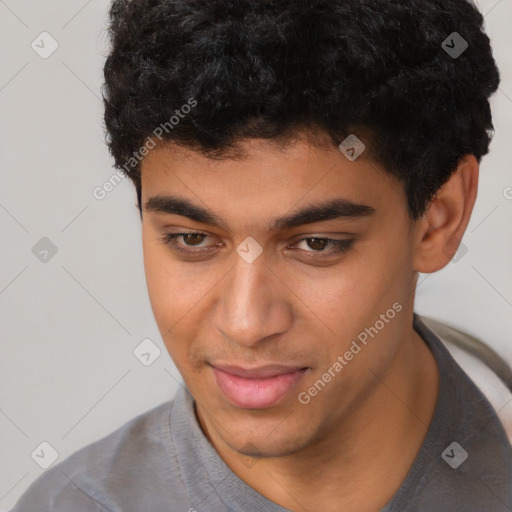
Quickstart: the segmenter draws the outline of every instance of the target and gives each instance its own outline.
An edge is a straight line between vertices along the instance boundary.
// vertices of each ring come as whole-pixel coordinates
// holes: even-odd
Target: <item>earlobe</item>
[[[477,159],[472,155],[465,155],[459,162],[455,170],[445,184],[438,190],[422,218],[417,221],[414,254],[414,269],[419,272],[426,273],[434,272],[446,266],[450,260],[454,257],[469,222],[477,194],[479,167]]]

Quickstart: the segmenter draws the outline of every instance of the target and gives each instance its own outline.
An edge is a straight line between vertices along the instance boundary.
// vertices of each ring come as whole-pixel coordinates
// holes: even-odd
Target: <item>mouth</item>
[[[254,368],[245,368],[229,365],[211,365],[218,386],[225,397],[231,404],[243,409],[259,409],[273,407],[283,400],[301,380],[309,369],[308,367],[294,367],[279,365],[273,365]]]

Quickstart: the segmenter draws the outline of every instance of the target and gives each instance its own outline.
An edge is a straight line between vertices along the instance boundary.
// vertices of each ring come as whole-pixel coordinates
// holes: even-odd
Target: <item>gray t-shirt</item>
[[[81,449],[42,474],[21,497],[12,512],[279,512],[287,512],[284,508],[268,500],[234,474],[219,456],[202,432],[195,415],[193,399],[187,389],[182,386],[173,400],[162,404],[136,417],[109,435]],[[381,512],[512,512],[512,449],[496,413],[489,402],[455,361],[436,335],[414,315],[414,327],[434,354],[440,373],[440,388],[434,416],[423,444],[405,480]],[[368,481],[368,493],[373,484]]]

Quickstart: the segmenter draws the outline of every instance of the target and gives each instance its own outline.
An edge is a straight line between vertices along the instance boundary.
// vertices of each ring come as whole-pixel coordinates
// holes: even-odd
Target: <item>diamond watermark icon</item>
[[[161,355],[161,351],[157,345],[150,339],[146,338],[135,348],[133,352],[135,357],[145,366],[149,366]]]
[[[251,263],[255,261],[263,251],[263,249],[255,239],[251,237],[247,237],[235,250],[246,263]]]
[[[354,161],[362,154],[365,149],[364,143],[354,134],[350,134],[339,144],[338,148],[344,155],[349,161]]]
[[[32,252],[42,263],[46,263],[50,261],[57,252],[58,250],[57,246],[47,237],[42,237],[32,248]]]
[[[468,453],[461,445],[456,442],[452,442],[442,453],[442,458],[454,469],[458,468],[468,457]]]
[[[460,34],[456,32],[452,32],[442,43],[441,45],[448,55],[454,59],[458,58],[468,47],[468,43]]]
[[[258,457],[254,457],[240,453],[238,454],[242,462],[246,467],[251,468],[260,460]],[[249,451],[254,453],[254,452],[258,453],[259,451],[257,447],[252,443],[248,442],[249,443],[246,443],[242,449],[242,451]]]
[[[47,32],[43,31],[33,40],[31,44],[31,48],[43,59],[47,59],[56,51],[59,46],[58,42]]]
[[[31,457],[42,469],[46,469],[52,465],[57,459],[59,455],[57,451],[53,447],[49,442],[43,441],[31,452]]]
[[[462,259],[468,251],[468,247],[463,243],[461,242],[455,254],[451,260],[454,263],[456,263]]]
[[[451,238],[447,243],[443,250],[446,257],[450,259],[452,263],[457,263],[466,255],[468,251],[468,247],[462,242],[457,238]]]

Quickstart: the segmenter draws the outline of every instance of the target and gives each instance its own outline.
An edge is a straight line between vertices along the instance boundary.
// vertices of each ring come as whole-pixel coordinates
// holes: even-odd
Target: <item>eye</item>
[[[208,235],[202,233],[196,232],[191,232],[187,233],[166,233],[161,239],[163,243],[170,246],[178,251],[190,254],[196,252],[204,252],[205,246],[200,245]],[[188,249],[185,247],[199,247],[201,250]],[[181,238],[185,245],[180,245],[178,240]]]
[[[354,239],[336,239],[316,237],[307,237],[300,239],[297,245],[303,242],[306,242],[307,246],[314,251],[304,251],[307,252],[318,253],[331,255],[336,254],[344,253],[348,251],[354,243]],[[329,247],[333,248],[328,251],[324,250],[324,249]]]
[[[206,245],[202,245],[209,237],[207,234],[198,232],[183,232],[179,233],[167,233],[163,235],[161,239],[162,243],[183,254],[191,255],[210,252],[223,244]],[[354,243],[355,239],[336,239],[320,237],[304,237],[290,247],[296,247],[303,243],[312,250],[303,249],[299,249],[300,252],[313,255],[311,257],[327,257],[346,253]]]

